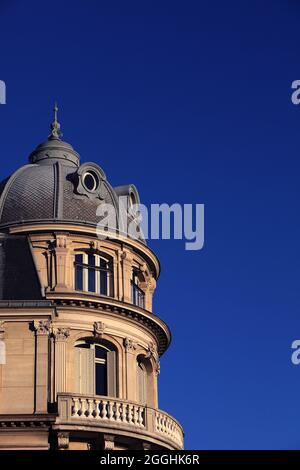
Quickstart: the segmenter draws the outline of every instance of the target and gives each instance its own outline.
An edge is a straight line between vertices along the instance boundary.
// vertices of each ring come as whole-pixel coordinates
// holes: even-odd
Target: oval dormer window
[[[90,170],[85,172],[82,178],[82,182],[86,190],[93,192],[97,190],[99,186],[99,179],[98,175],[94,172]]]

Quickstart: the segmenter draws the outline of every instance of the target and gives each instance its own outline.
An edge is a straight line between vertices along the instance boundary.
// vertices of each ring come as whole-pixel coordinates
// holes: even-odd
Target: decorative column
[[[49,343],[50,321],[39,320],[41,321],[34,321],[35,339],[35,405],[34,407],[35,413],[47,413],[48,409],[48,385],[49,363]]]
[[[126,380],[126,399],[136,401],[137,399],[137,390],[136,377],[137,373],[136,360],[136,354],[135,352],[137,348],[136,344],[133,340],[129,338],[125,338],[124,341],[125,352]]]
[[[123,273],[122,264],[122,252],[123,251],[119,250],[117,252],[117,269],[116,274],[117,274],[116,278],[117,282],[116,283],[118,287],[117,292],[115,293],[118,300],[122,301],[123,297],[123,276],[122,271]]]
[[[123,251],[121,256],[122,260],[122,266],[123,288],[123,301],[129,303],[131,303],[132,299],[131,298],[131,287],[132,265],[132,261],[133,259],[131,254],[127,251]]]
[[[154,277],[152,276],[148,279],[146,292],[145,299],[145,307],[148,311],[152,312],[153,306],[153,296],[156,286],[156,281]]]
[[[55,394],[54,395],[56,400],[57,393],[67,391],[67,365],[66,342],[70,334],[70,328],[57,328],[53,330],[53,334],[55,346],[54,351],[54,362],[55,366],[54,383]]]
[[[56,280],[55,291],[63,291],[70,287],[70,277],[69,254],[69,246],[70,244],[67,235],[58,235],[56,238],[56,246],[55,250],[56,262]]]
[[[159,356],[156,345],[151,341],[148,344],[146,358],[150,359],[154,365],[152,373],[152,390],[153,402],[152,406],[155,408],[159,407],[158,406],[157,382],[157,376],[159,375],[160,371],[160,363]],[[150,386],[149,380],[148,382],[148,386]]]

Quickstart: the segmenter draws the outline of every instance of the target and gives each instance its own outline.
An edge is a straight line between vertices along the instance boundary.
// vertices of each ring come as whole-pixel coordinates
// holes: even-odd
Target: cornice
[[[73,309],[84,310],[88,309],[92,311],[97,311],[106,314],[116,315],[138,324],[151,331],[157,339],[159,347],[158,348],[158,353],[160,357],[167,349],[171,341],[171,333],[166,323],[154,314],[133,305],[118,301],[114,299],[96,297],[92,297],[87,294],[76,295],[76,293],[58,293],[52,292],[47,294],[47,299],[51,300],[57,311],[62,308],[65,309]]]

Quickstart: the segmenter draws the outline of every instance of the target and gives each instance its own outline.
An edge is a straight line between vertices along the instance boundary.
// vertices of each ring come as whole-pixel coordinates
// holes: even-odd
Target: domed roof
[[[129,201],[132,194],[137,202],[139,201],[138,193],[133,185],[123,186],[114,190],[107,180],[104,171],[95,163],[88,163],[80,164],[80,156],[71,145],[61,140],[60,126],[57,120],[57,109],[55,106],[55,116],[54,121],[51,125],[51,133],[47,141],[39,145],[29,156],[29,163],[23,166],[0,184],[0,226],[3,227],[28,222],[58,222],[94,225],[101,224],[101,216],[97,214],[97,210],[101,204],[111,204],[115,209],[116,217],[115,229],[119,230],[118,211],[120,195],[127,196]]]

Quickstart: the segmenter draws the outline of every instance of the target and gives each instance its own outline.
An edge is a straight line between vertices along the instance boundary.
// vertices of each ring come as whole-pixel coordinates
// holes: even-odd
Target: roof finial
[[[60,130],[60,124],[57,119],[58,108],[57,103],[56,101],[53,109],[54,113],[54,120],[51,125],[50,127],[51,131],[51,134],[49,135],[49,139],[61,139],[59,138],[63,135],[62,134]]]

